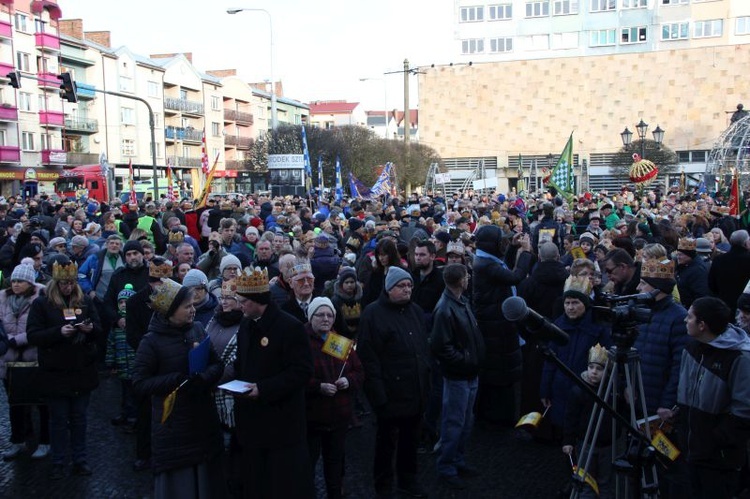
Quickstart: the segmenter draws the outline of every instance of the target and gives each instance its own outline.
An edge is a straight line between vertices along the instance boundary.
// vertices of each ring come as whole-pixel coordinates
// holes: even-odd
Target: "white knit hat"
[[[36,280],[36,272],[33,265],[26,264],[20,264],[14,268],[11,276],[11,280],[15,280],[24,281],[34,284]]]
[[[330,308],[332,312],[335,320],[336,315],[336,311],[334,306],[330,299],[326,297],[318,297],[313,299],[310,303],[307,308],[307,317],[310,321],[312,316],[319,308],[324,306]]]

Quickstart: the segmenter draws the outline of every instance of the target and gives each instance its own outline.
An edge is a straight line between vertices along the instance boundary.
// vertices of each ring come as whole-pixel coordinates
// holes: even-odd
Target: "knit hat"
[[[53,248],[58,245],[62,244],[66,244],[66,242],[65,238],[61,237],[55,237],[50,240],[49,245],[50,248]]]
[[[385,291],[388,292],[395,286],[400,282],[404,280],[409,280],[413,285],[413,280],[411,276],[408,272],[401,268],[396,266],[391,266],[388,271],[385,280]]]
[[[117,296],[118,301],[122,300],[126,300],[136,294],[132,284],[129,283],[124,286],[124,289],[119,292]]]
[[[315,297],[309,304],[307,308],[307,319],[310,320],[312,316],[319,308],[324,306],[330,308],[333,314],[335,320],[336,315],[336,311],[330,299],[326,297]]]
[[[712,252],[712,248],[711,243],[708,239],[704,238],[696,238],[696,253],[710,254]]]
[[[441,231],[434,234],[434,238],[439,241],[445,245],[446,245],[451,241],[449,233],[444,231]]]
[[[48,239],[46,235],[41,231],[38,231],[38,230],[31,233],[31,237],[36,237],[40,240],[46,245],[48,244]]]
[[[569,276],[566,280],[564,288],[563,298],[574,298],[580,300],[588,310],[590,304],[590,297],[592,286],[590,279],[584,276]]]
[[[342,267],[338,273],[337,282],[340,286],[346,279],[351,278],[356,281],[357,279],[356,271],[351,267]]]
[[[592,233],[588,232],[584,232],[579,238],[579,243],[587,242],[591,245],[592,249],[596,244],[596,239],[594,235]]]
[[[324,234],[317,236],[314,240],[314,247],[317,248],[321,249],[325,249],[330,247],[330,239],[325,235]]]
[[[237,270],[242,270],[242,266],[240,261],[238,257],[234,255],[231,254],[224,256],[221,260],[219,268],[221,274],[228,268],[235,267],[239,269]]]
[[[28,282],[34,284],[36,280],[36,273],[32,265],[20,264],[14,268],[11,276],[11,280],[16,280]]]
[[[183,279],[183,286],[188,287],[208,286],[208,280],[205,274],[201,270],[197,269],[192,269],[188,271]]]
[[[139,241],[127,241],[124,246],[123,249],[123,254],[126,254],[130,251],[136,251],[140,253],[140,254],[144,254],[143,248]]]
[[[251,234],[254,234],[255,236],[259,236],[259,232],[257,228],[257,227],[250,225],[245,231],[245,237],[247,237]],[[252,225],[252,221],[251,219],[251,223]],[[255,220],[257,219],[252,219]]]
[[[86,247],[89,245],[89,241],[85,236],[77,235],[71,239],[71,246],[76,247]]]
[[[348,225],[351,231],[355,231],[363,227],[363,223],[359,218],[353,217],[348,220]]]

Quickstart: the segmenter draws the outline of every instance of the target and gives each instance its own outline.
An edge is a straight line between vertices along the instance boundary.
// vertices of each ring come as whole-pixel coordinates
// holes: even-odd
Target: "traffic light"
[[[8,72],[7,77],[10,81],[10,85],[14,88],[18,89],[21,88],[21,75],[20,71],[13,71],[9,73]]]
[[[61,80],[60,90],[60,94],[61,98],[66,100],[69,102],[74,103],[78,102],[77,92],[77,88],[75,82],[72,77],[70,73],[64,72],[56,77]]]

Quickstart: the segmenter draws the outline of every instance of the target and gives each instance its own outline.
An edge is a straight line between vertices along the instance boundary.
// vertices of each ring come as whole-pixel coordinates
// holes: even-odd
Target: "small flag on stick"
[[[187,383],[188,379],[186,379],[176,388],[169,394],[165,398],[163,402],[163,409],[161,421],[161,424],[164,424],[171,414],[173,410],[177,395],[179,389]]]
[[[329,332],[322,348],[322,352],[343,361],[346,361],[352,349],[354,344],[353,340],[332,332]]]

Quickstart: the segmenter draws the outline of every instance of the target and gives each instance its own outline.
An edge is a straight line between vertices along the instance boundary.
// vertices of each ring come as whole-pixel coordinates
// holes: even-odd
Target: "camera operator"
[[[618,295],[630,295],[638,293],[637,288],[641,279],[641,262],[635,262],[631,256],[623,248],[615,248],[608,252],[601,264],[602,272],[606,273],[608,278],[614,285],[613,292]]]

